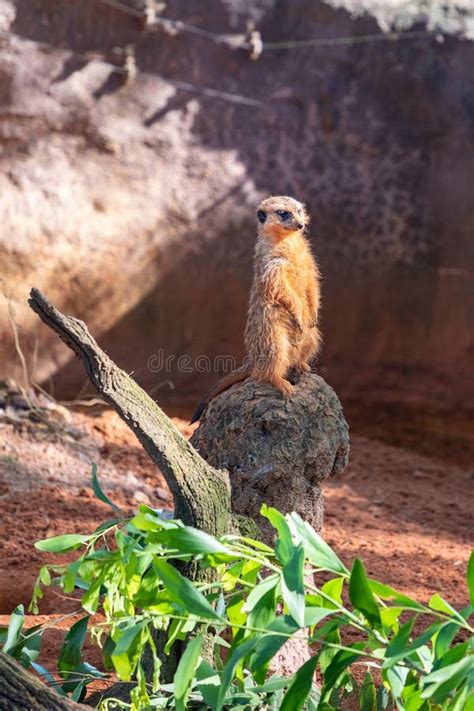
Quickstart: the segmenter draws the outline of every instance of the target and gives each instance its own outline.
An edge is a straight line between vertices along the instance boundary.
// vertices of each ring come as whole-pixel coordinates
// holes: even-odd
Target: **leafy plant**
[[[233,534],[217,539],[175,520],[165,520],[149,506],[141,506],[138,514],[129,520],[111,519],[89,536],[59,536],[36,543],[37,549],[58,553],[82,549],[75,561],[64,566],[43,566],[36,586],[31,608],[35,611],[44,585],[57,584],[69,595],[78,588],[86,615],[71,628],[60,654],[59,669],[66,683],[81,668],[81,649],[87,625],[104,653],[104,661],[123,681],[134,681],[130,704],[104,700],[102,708],[146,709],[150,708],[236,709],[328,710],[340,708],[347,696],[356,699],[361,711],[379,711],[392,706],[409,711],[473,709],[474,674],[473,631],[468,619],[474,610],[474,554],[470,559],[467,578],[470,604],[459,611],[437,593],[425,605],[368,576],[361,561],[355,560],[350,571],[317,533],[295,513],[284,515],[263,505],[262,512],[276,529],[276,547]],[[273,657],[287,641],[297,635],[310,645],[314,655],[289,679],[269,674]],[[160,684],[161,663],[155,645],[156,629],[165,635],[167,653],[177,640],[184,641],[184,651],[172,683]],[[18,615],[12,615],[7,650],[30,660],[31,653],[18,634]],[[153,661],[153,674],[147,678],[141,662],[146,647]],[[181,571],[190,564],[202,572],[198,581],[190,582]],[[103,616],[91,626],[89,615],[97,613]],[[81,679],[81,691],[74,696],[80,698],[87,680]],[[94,489],[102,492],[95,474]],[[322,681],[319,687],[314,682],[315,674]],[[74,688],[61,685],[64,693]]]

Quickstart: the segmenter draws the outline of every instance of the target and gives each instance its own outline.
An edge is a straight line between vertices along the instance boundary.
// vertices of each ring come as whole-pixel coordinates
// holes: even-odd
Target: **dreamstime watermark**
[[[248,365],[251,360],[247,357],[242,361],[238,362],[234,356],[228,355],[217,355],[213,357],[207,355],[201,354],[194,356],[187,354],[166,354],[163,349],[159,349],[157,353],[150,355],[147,362],[147,366],[150,371],[154,373],[167,373],[178,372],[186,374],[198,373],[201,374],[216,374],[229,373]],[[252,365],[258,369],[264,370],[273,359],[268,357],[261,357]]]
[[[147,365],[148,369],[154,373],[169,373],[177,371],[181,373],[191,373],[195,372],[203,374],[231,372],[239,367],[235,357],[218,355],[213,357],[202,354],[194,356],[187,354],[166,354],[163,349],[159,349],[157,353],[153,354],[148,358]]]

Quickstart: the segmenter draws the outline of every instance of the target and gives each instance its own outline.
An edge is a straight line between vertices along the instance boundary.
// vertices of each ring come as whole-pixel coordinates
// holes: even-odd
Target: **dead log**
[[[10,656],[0,653],[0,711],[85,711],[91,707],[76,703],[67,698],[61,696],[49,688],[36,677],[29,673]]]

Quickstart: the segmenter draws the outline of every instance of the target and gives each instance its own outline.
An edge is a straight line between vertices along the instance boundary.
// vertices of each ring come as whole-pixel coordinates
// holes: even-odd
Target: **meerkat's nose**
[[[303,224],[299,223],[297,223],[297,227],[298,229],[302,229],[303,228]]]

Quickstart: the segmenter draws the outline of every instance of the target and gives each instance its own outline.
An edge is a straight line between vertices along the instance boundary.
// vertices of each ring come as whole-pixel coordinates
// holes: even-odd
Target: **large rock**
[[[434,10],[423,18],[418,4],[371,0],[333,0],[332,5],[313,0],[243,3],[236,0],[204,0],[190,12],[186,0],[175,0],[165,14],[216,32],[243,33],[250,12],[265,41],[378,34],[380,25],[419,29],[426,20],[434,32],[395,41],[380,40],[279,50],[266,48],[256,62],[246,52],[192,33],[145,32],[137,18],[97,1],[0,0],[0,29],[14,35],[0,34],[0,182],[1,346],[0,375],[21,375],[10,320],[15,319],[30,374],[43,383],[54,376],[57,395],[75,395],[84,381],[79,369],[68,364],[69,355],[37,322],[24,306],[29,287],[37,285],[65,310],[86,319],[103,346],[148,389],[160,387],[159,399],[193,397],[217,379],[225,355],[240,361],[255,232],[253,210],[261,195],[288,192],[307,202],[313,216],[312,235],[324,276],[323,328],[326,339],[320,367],[345,399],[363,396],[431,402],[437,406],[469,403],[474,387],[468,376],[473,333],[470,291],[474,253],[472,208],[474,101],[472,88],[473,44],[461,37],[473,32],[470,6]],[[138,75],[128,83],[114,69],[126,44],[135,44]],[[219,97],[203,95],[199,86],[227,93]],[[460,33],[438,42],[440,31]]]

